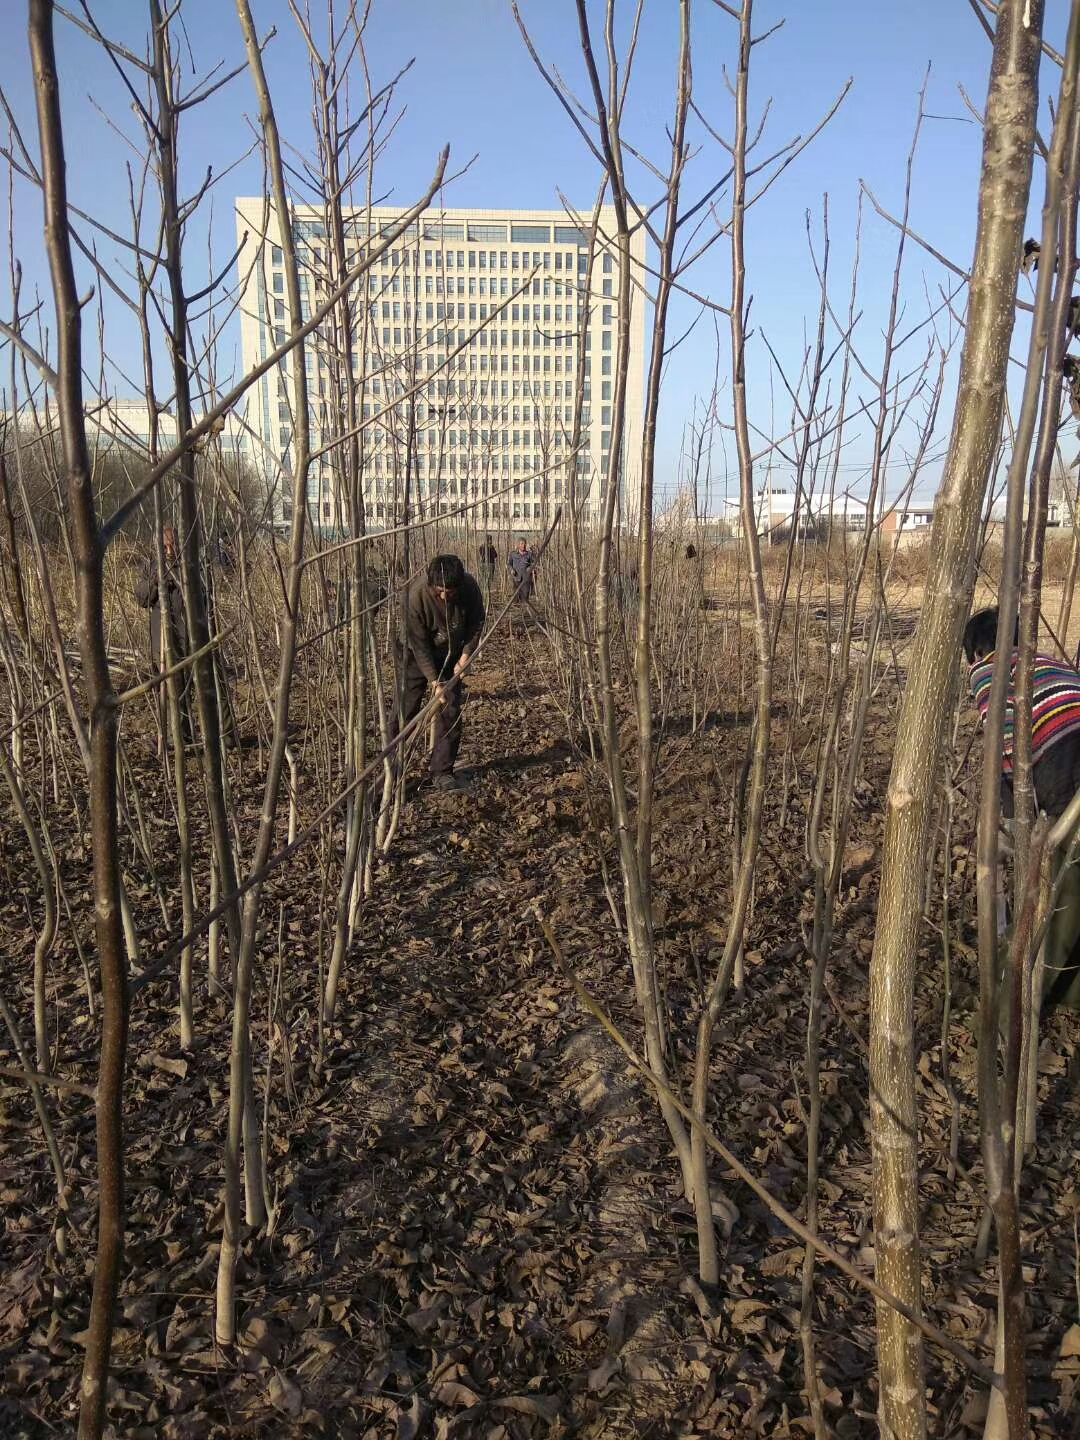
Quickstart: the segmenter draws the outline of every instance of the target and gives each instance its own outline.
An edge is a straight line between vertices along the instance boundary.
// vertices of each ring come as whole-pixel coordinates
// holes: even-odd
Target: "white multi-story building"
[[[474,525],[538,526],[564,497],[577,465],[577,494],[586,520],[599,518],[609,460],[618,327],[618,262],[605,238],[614,234],[614,211],[600,212],[595,255],[590,256],[589,232],[561,211],[430,210],[377,259],[354,287],[350,364],[357,386],[359,459],[367,523],[377,529],[402,522],[407,498],[411,517],[468,512]],[[257,364],[288,337],[287,294],[276,214],[261,198],[236,201],[241,273],[242,353],[245,369]],[[347,430],[342,393],[343,360],[329,319],[305,347],[314,458],[308,477],[308,505],[317,524],[336,527],[344,517],[339,484],[344,447],[333,442]],[[268,475],[278,479],[281,518],[287,520],[294,430],[289,360],[259,379],[247,405],[247,427]],[[621,483],[627,496],[636,494],[642,432],[646,293],[644,232],[633,235],[627,423],[623,441]],[[326,297],[337,275],[321,210],[297,206],[292,213],[305,317]],[[353,210],[346,215],[345,265],[351,269],[402,215],[400,209]],[[575,446],[575,397],[580,361],[584,360],[580,432]]]
[[[88,404],[86,414],[88,438],[92,449],[100,453],[121,447],[136,453],[146,450],[151,438],[150,410],[145,400],[122,400],[110,399],[104,402]],[[232,413],[224,417],[214,432],[215,441],[225,453],[245,456],[250,453],[250,446],[241,424]],[[158,452],[175,447],[179,439],[176,418],[171,412],[159,410],[156,415]],[[196,423],[203,417],[197,412],[192,418]]]
[[[88,397],[85,404],[85,420],[88,443],[92,453],[103,454],[122,449],[133,456],[148,453],[151,437],[150,409],[145,399],[99,399]],[[59,422],[55,407],[47,412],[34,412],[28,407],[20,412],[0,411],[0,427],[9,422],[18,424],[24,433],[25,442],[59,438]],[[213,430],[214,443],[223,453],[246,458],[250,451],[249,439],[240,421],[230,413]],[[171,412],[159,409],[156,414],[156,442],[158,454],[170,450],[179,442],[176,418]],[[197,412],[192,419],[197,423],[203,416]],[[206,445],[205,438],[197,444],[200,449]]]
[[[842,530],[860,532],[865,528],[867,499],[844,489],[833,494],[799,494],[789,480],[780,484],[767,483],[758,493],[756,499],[757,533],[770,541],[787,540],[796,516],[800,537],[823,538],[828,531],[836,533]],[[883,537],[899,536],[904,542],[929,533],[934,511],[933,503],[900,499],[880,506],[878,528]],[[724,502],[723,518],[730,534],[741,529],[740,500],[728,498]]]

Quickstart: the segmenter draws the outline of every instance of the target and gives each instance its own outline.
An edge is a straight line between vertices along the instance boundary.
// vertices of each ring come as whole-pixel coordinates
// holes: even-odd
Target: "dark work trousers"
[[[460,680],[446,691],[446,702],[434,712],[435,737],[428,768],[431,777],[452,774],[461,743],[462,731],[463,686]],[[396,710],[391,727],[392,739],[419,713],[428,698],[428,681],[409,652],[405,659],[403,695],[400,722]],[[400,758],[395,754],[395,764],[400,765]],[[442,669],[452,670],[444,661]]]
[[[534,586],[534,578],[530,569],[520,580],[515,578],[513,597],[515,602],[522,603],[530,601]]]

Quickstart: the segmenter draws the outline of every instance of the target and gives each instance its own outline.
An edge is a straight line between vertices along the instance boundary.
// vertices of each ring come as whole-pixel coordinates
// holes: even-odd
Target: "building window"
[[[612,332],[606,329],[602,334],[602,349],[608,352],[611,348],[612,336]]]
[[[507,237],[507,228],[505,224],[493,224],[473,222],[468,222],[468,237],[469,241],[505,242]]]
[[[281,266],[283,263],[283,255],[282,248],[277,245],[271,245],[271,261],[273,266]]]
[[[588,234],[582,229],[575,227],[555,225],[555,243],[580,247],[588,245]]]
[[[526,244],[534,244],[539,243],[547,245],[551,243],[551,226],[544,224],[513,224],[511,228],[511,243]]]
[[[284,276],[280,273],[273,274],[273,290],[275,294],[284,294]]]
[[[613,258],[610,252],[605,252],[603,256],[603,274],[611,274],[613,271]]]
[[[464,238],[464,227],[462,223],[444,222],[424,223],[423,230],[423,239],[428,240],[447,240],[452,239],[456,240]]]

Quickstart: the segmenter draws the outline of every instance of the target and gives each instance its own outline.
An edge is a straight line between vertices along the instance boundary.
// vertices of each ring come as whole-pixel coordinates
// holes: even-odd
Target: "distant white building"
[[[771,541],[786,537],[797,513],[799,533],[804,536],[819,536],[830,530],[863,531],[866,521],[867,499],[844,490],[833,496],[797,494],[794,484],[766,484],[758,494],[756,502],[757,532],[761,538]],[[879,525],[882,536],[898,536],[905,541],[929,530],[934,510],[933,502],[895,502],[886,509]],[[725,517],[731,530],[741,529],[739,500],[725,500]]]
[[[111,398],[105,401],[89,401],[85,408],[87,439],[92,452],[104,453],[121,448],[136,453],[150,449],[151,421],[149,407],[144,399],[119,400]],[[47,412],[0,412],[0,420],[18,422],[22,434],[29,438],[59,436],[58,417],[54,408]],[[241,421],[230,413],[214,433],[214,441],[227,453],[244,456],[249,450],[249,441]],[[159,410],[157,417],[157,447],[160,453],[171,449],[179,442],[175,415]]]
[[[135,451],[148,449],[151,435],[151,415],[146,400],[110,400],[101,404],[88,406],[86,414],[88,437],[91,447],[102,453],[121,446]],[[215,430],[214,439],[226,453],[243,455],[248,453],[249,445],[242,422],[232,413],[225,416],[220,429]],[[157,446],[159,453],[174,448],[179,439],[175,415],[159,410],[157,417]],[[197,423],[201,417],[197,413],[192,419]]]

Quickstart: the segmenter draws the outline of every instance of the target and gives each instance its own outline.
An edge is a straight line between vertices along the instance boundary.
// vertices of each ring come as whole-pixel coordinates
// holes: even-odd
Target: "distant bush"
[[[61,444],[57,434],[24,433],[17,440],[9,432],[4,444],[12,507],[19,533],[27,532],[26,513],[32,513],[40,538],[47,543],[59,541],[66,502]],[[234,454],[211,451],[196,457],[196,479],[206,533],[214,538],[233,535],[262,523],[265,487],[247,460]],[[93,483],[99,516],[108,517],[141,486],[150,468],[146,454],[134,447],[119,444],[92,454]],[[131,538],[144,541],[150,536],[154,507],[148,502],[137,509],[124,529]],[[170,475],[163,482],[167,494],[172,487]]]

